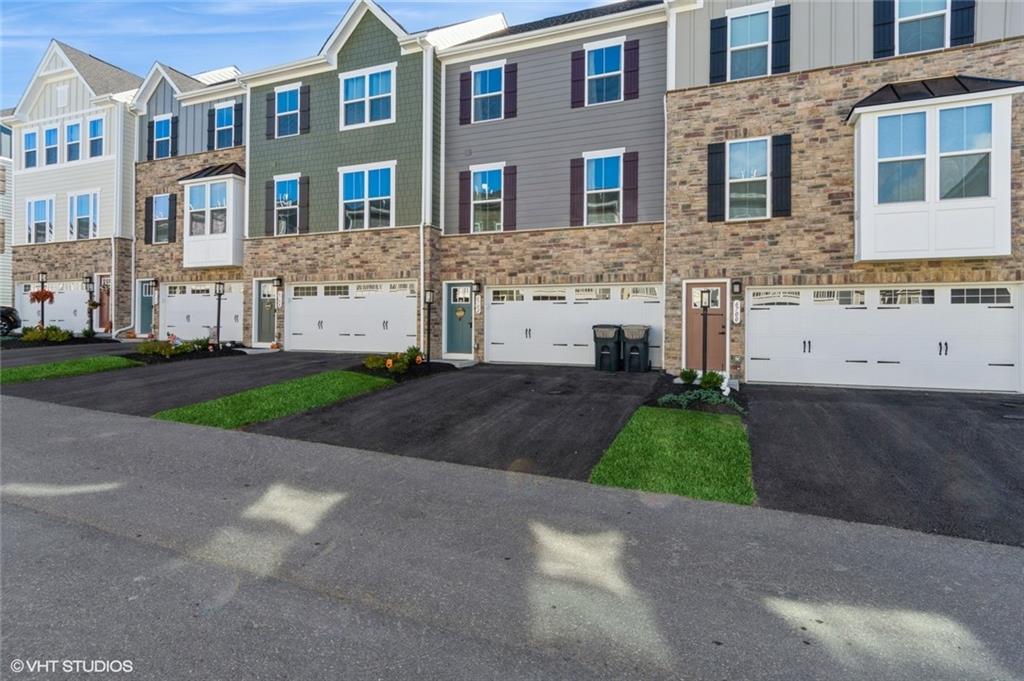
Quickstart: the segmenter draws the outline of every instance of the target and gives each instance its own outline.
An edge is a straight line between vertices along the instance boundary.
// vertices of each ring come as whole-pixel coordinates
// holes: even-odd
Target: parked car
[[[9,335],[12,331],[21,327],[22,323],[21,319],[17,311],[14,307],[2,306],[0,309],[0,335],[5,336]]]

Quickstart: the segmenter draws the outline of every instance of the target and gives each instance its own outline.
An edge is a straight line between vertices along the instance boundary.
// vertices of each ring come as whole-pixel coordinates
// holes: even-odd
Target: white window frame
[[[42,138],[43,164],[44,167],[61,165],[61,125],[43,126],[41,140]],[[46,134],[50,131],[55,131],[55,143],[52,145],[46,145]],[[46,159],[48,149],[54,149],[56,153],[55,161],[49,164]]]
[[[173,115],[169,113],[153,117],[153,139],[152,156],[153,160],[158,160],[173,157],[172,150],[173,124]],[[167,121],[167,137],[158,137],[156,130],[158,122]],[[159,141],[167,141],[167,156],[159,156],[157,152]]]
[[[625,148],[620,148],[586,152],[582,156],[584,163],[583,192],[583,210],[584,226],[590,226],[588,206],[588,196],[592,193],[602,193],[610,191],[606,189],[594,190],[588,190],[588,160],[617,156],[619,160],[619,203],[620,223],[596,223],[601,225],[614,224],[622,224],[622,217],[624,197],[623,192],[624,188],[623,163]]]
[[[390,161],[338,167],[338,230],[349,232],[372,229],[385,229],[395,226],[397,204],[395,194],[397,160]],[[369,204],[371,200],[379,200],[385,197],[369,198],[369,186],[368,175],[371,170],[386,169],[390,170],[390,186],[387,198],[391,202],[390,219],[388,225],[373,227],[368,227],[369,213]],[[362,173],[364,177],[363,218],[363,226],[344,229],[344,175],[350,173]]]
[[[470,220],[471,233],[496,233],[505,231],[504,214],[504,200],[505,196],[504,173],[506,162],[502,162],[473,165],[469,166],[470,176],[470,201],[471,205]],[[499,200],[499,219],[500,229],[489,232],[476,229],[476,223],[475,216],[477,204],[494,203],[494,200],[474,200],[473,195],[474,180],[473,177],[477,172],[484,172],[498,170],[501,174],[502,187],[501,188],[501,196]]]
[[[218,103],[214,107],[214,149],[217,150],[231,148],[235,146],[234,142],[235,112],[235,101]],[[218,121],[218,114],[223,109],[229,109],[231,112],[231,126],[219,126]],[[231,130],[231,144],[226,146],[220,146],[219,139],[221,130]],[[276,106],[276,98],[275,100],[275,108]]]
[[[78,121],[65,121],[63,126],[64,132],[63,148],[64,150],[64,163],[75,163],[83,159],[83,128],[82,123],[79,119]],[[74,126],[78,126],[78,140],[74,142],[69,141],[68,133],[68,129]],[[78,158],[72,161],[68,152],[71,144],[76,144],[78,147]]]
[[[89,158],[101,158],[107,155],[107,150],[105,142],[105,135],[106,129],[105,120],[105,116],[93,116],[88,119],[85,131],[85,135],[88,139],[88,144]],[[92,137],[92,123],[97,120],[101,122],[101,134],[96,137]],[[95,140],[100,140],[101,149],[102,153],[95,156],[92,153],[92,142]]]
[[[301,173],[290,173],[288,174],[276,175],[273,177],[274,189],[274,236],[294,236],[301,233],[301,204],[302,198],[301,194],[302,190],[301,185]],[[277,205],[276,198],[277,192],[276,188],[277,182],[296,180],[296,201],[294,207],[281,208]],[[278,224],[278,213],[282,210],[294,210],[296,211],[296,230],[294,234],[281,234],[277,232]]]
[[[99,199],[100,189],[94,188],[92,189],[68,192],[67,196],[68,202],[68,225],[69,229],[68,240],[81,240],[98,238],[99,234]],[[78,237],[77,226],[77,203],[78,197],[86,195],[90,197],[90,225],[89,236],[82,238]]]
[[[624,79],[625,67],[625,54],[624,45],[626,39],[624,35],[618,37],[595,41],[584,44],[584,83],[585,107],[597,106],[618,103],[624,101],[625,83]],[[620,50],[620,69],[616,72],[608,72],[592,76],[588,73],[589,52],[613,46],[618,46]],[[589,96],[589,82],[594,79],[604,78],[618,74],[620,81],[619,99],[591,103]]]
[[[223,175],[217,177],[182,183],[184,204],[183,213],[185,220],[184,233],[186,239],[202,239],[206,238],[221,239],[229,236],[232,232],[231,217],[234,209],[233,204],[233,176]],[[225,231],[220,233],[212,233],[212,210],[221,210],[212,207],[212,185],[224,183],[226,201],[223,208],[225,212]],[[205,197],[204,208],[195,210],[190,208],[190,194],[192,189],[199,186],[204,187]],[[195,235],[191,232],[191,217],[193,213],[204,213],[204,233]]]
[[[379,65],[362,69],[339,73],[339,131],[344,131],[393,123],[396,119],[397,91],[397,61],[392,63]],[[373,121],[369,120],[371,99],[383,99],[383,95],[371,98],[369,91],[369,75],[381,73],[386,71],[390,73],[391,92],[387,95],[390,100],[390,118]],[[344,84],[345,80],[360,77],[364,79],[364,97],[349,102],[345,101]],[[364,111],[364,122],[349,125],[345,124],[344,110],[346,103],[354,103],[362,102]]]
[[[147,227],[150,231],[152,244],[165,244],[170,243],[170,234],[169,223],[171,219],[170,210],[170,193],[157,194],[152,196],[153,204],[153,210],[150,223]],[[156,213],[156,200],[162,197],[166,197],[168,201],[168,235],[166,239],[162,240],[157,240],[156,224],[157,220]]]
[[[727,50],[727,81],[739,81],[770,76],[772,72],[772,11],[775,5],[774,0],[772,1],[726,10],[727,24],[726,44]],[[738,51],[766,45],[767,56],[766,61],[766,73],[762,75],[750,76],[734,79],[732,75],[732,54],[734,50],[731,43],[732,20],[764,12],[768,13],[768,34],[767,41],[763,43],[753,43],[734,48]]]
[[[995,108],[991,103],[984,102],[972,103],[968,102],[960,104],[952,104],[938,107],[934,116],[937,140],[936,145],[936,159],[934,163],[936,190],[936,201],[940,202],[961,201],[966,201],[974,199],[991,199],[993,192],[993,171],[995,128],[996,115]],[[943,111],[959,109],[986,104],[990,107],[990,143],[988,147],[981,149],[971,149],[953,152],[941,152],[941,115]],[[988,154],[989,166],[988,191],[986,195],[974,197],[957,197],[945,199],[941,196],[941,163],[944,158],[981,154],[982,153]],[[927,182],[928,159],[926,155],[926,184]],[[927,126],[926,128],[926,143],[927,141]]]
[[[505,58],[500,60],[471,65],[470,69],[471,77],[471,124],[492,122],[497,121],[504,120],[505,94],[505,68],[507,61]],[[475,73],[482,71],[489,71],[498,68],[501,76],[501,84],[497,93],[490,93],[482,95],[475,94]],[[496,94],[499,98],[501,103],[499,107],[500,114],[498,117],[478,120],[476,117],[476,109],[475,104],[478,99],[494,97]]]
[[[49,243],[56,241],[55,210],[55,195],[49,195],[47,196],[26,197],[25,208],[25,212],[27,220],[26,227],[26,244]],[[41,242],[34,240],[34,205],[41,201],[46,202],[47,214],[47,220],[46,239]]]
[[[943,10],[935,11],[903,18],[899,17],[899,5],[902,0],[896,0],[894,9],[895,13],[895,29],[894,42],[895,50],[894,54],[897,56],[904,54],[922,54],[937,51],[950,47],[951,23],[951,0],[946,0],[946,5]],[[900,44],[900,24],[930,18],[936,16],[944,16],[944,41],[941,47],[905,53],[901,51]]]
[[[301,119],[302,101],[301,82],[297,82],[278,86],[274,88],[274,96],[275,118],[274,127],[275,139],[290,138],[301,134]],[[296,90],[296,100],[297,104],[294,112],[290,111],[283,113],[278,109],[277,102],[277,98],[280,93],[292,91]],[[284,135],[279,134],[280,126],[280,118],[291,115],[296,115],[296,132]]]
[[[38,129],[27,129],[22,131],[21,162],[23,169],[33,169],[41,167],[40,160],[40,138]],[[35,136],[35,146],[31,151],[35,153],[34,164],[30,166],[27,163],[27,155],[30,151],[27,147],[27,137],[34,134]]]
[[[770,136],[726,140],[725,157],[725,212],[727,222],[744,222],[770,219],[772,215],[771,197],[772,191],[772,145]],[[756,142],[763,140],[766,144],[766,174],[765,178],[766,184],[766,212],[765,216],[732,218],[730,214],[730,185],[734,182],[745,182],[753,180],[757,181],[761,178],[744,178],[730,179],[729,164],[729,153],[730,145],[734,143]]]
[[[929,178],[932,174],[929,162],[929,141],[931,128],[933,123],[932,117],[925,113],[925,146],[924,153],[916,155],[902,156],[881,158],[878,154],[880,128],[877,124],[881,119],[887,117],[908,115],[923,112],[919,109],[914,110],[900,111],[880,115],[876,120],[875,133],[873,142],[875,146],[874,195],[874,206],[885,206],[921,204],[928,201],[929,193],[928,188]],[[924,197],[916,201],[893,201],[884,203],[880,201],[880,175],[878,171],[881,164],[917,160],[924,161]],[[937,126],[937,115],[935,119]]]

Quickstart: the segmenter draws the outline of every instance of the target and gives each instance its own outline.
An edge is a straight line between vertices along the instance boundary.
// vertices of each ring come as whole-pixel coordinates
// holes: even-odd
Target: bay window
[[[924,111],[880,117],[878,123],[878,203],[893,203],[925,200],[926,123]]]
[[[223,234],[227,232],[227,207],[228,185],[226,181],[188,185],[187,190],[187,207],[189,230],[189,236],[199,236]]]
[[[939,166],[940,200],[989,196],[990,173],[992,136],[992,108],[990,104],[984,104],[939,110]]]

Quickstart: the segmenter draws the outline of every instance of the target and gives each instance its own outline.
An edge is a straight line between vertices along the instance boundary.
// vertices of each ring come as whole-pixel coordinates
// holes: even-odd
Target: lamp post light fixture
[[[222,299],[225,292],[225,284],[222,282],[216,282],[214,285],[214,290],[217,300],[216,325],[216,336],[214,341],[217,346],[220,347],[221,335],[221,313]]]
[[[426,346],[426,359],[428,366],[431,364],[431,322],[432,318],[431,309],[435,301],[435,293],[433,289],[426,289],[423,293],[423,299],[427,309],[427,323]]]
[[[83,279],[83,284],[88,295],[87,313],[88,327],[90,337],[94,335],[94,327],[93,314],[94,300],[95,282],[92,276],[86,275]]]
[[[38,281],[40,285],[40,291],[46,291],[47,274],[44,270],[38,273]],[[45,328],[45,298],[40,300],[40,326]]]
[[[711,289],[702,289],[700,292],[700,301],[702,324],[702,375],[707,374],[707,325],[708,311],[711,305]]]

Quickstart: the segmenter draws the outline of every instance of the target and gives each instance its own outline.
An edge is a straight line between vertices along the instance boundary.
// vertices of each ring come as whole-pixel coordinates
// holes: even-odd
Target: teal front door
[[[154,294],[154,286],[152,281],[145,281],[140,283],[139,302],[139,310],[138,331],[139,335],[147,335],[153,332],[153,316]]]
[[[277,289],[272,281],[260,281],[258,285],[257,330],[256,341],[260,343],[273,343],[276,338]]]
[[[457,354],[468,355],[472,354],[473,342],[473,323],[472,288],[470,284],[447,284],[445,294],[445,333],[446,337],[445,354]]]

